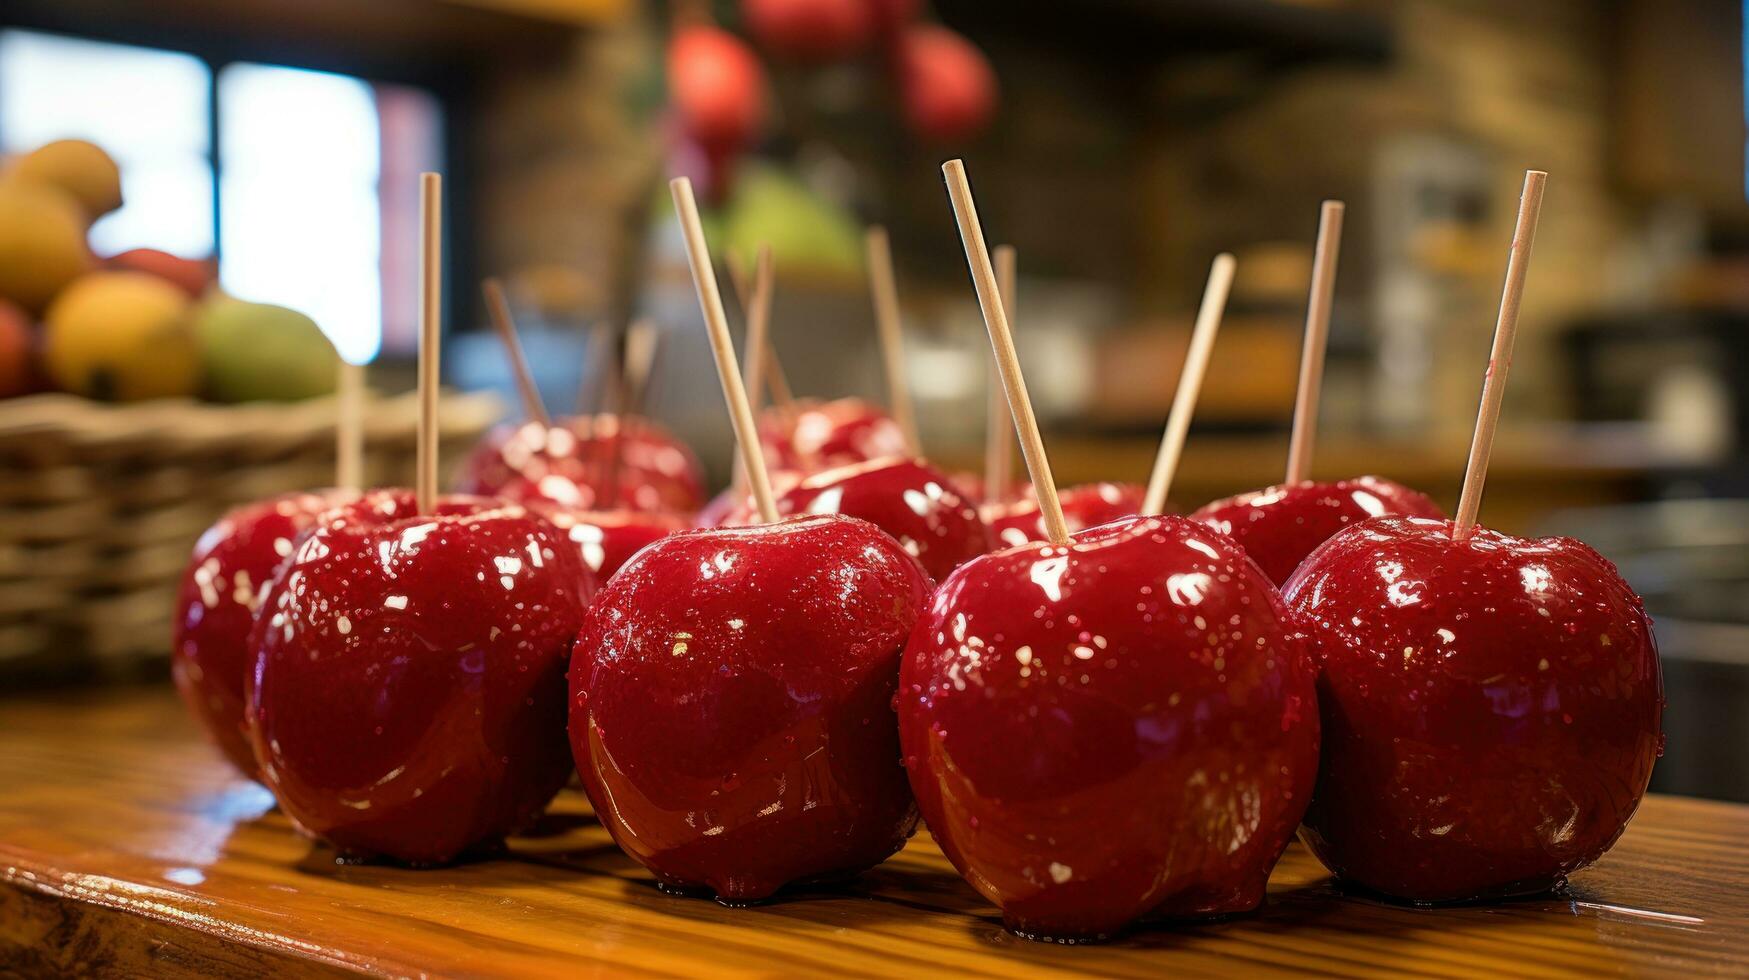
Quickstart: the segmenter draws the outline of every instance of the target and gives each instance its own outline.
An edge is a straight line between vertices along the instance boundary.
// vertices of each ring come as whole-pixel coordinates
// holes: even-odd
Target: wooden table
[[[334,864],[332,853],[297,836],[260,788],[234,777],[197,735],[167,690],[153,690],[74,701],[0,701],[0,882],[0,974],[325,974],[350,970],[395,975],[763,974],[1012,975],[1068,972],[1134,976],[1299,973],[1387,976],[1749,974],[1749,808],[1670,797],[1650,798],[1618,847],[1561,895],[1488,906],[1418,910],[1342,895],[1315,861],[1296,844],[1277,868],[1261,912],[1221,923],[1144,930],[1107,946],[1057,947],[1016,940],[922,834],[899,855],[853,884],[740,910],[659,893],[647,875],[613,846],[578,794],[566,793],[534,834],[513,841],[507,858],[430,871]]]

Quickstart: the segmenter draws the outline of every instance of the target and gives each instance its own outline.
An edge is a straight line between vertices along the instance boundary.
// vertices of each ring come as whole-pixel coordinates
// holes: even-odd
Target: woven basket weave
[[[65,395],[39,395],[0,402],[0,679],[69,677],[90,674],[123,679],[155,671],[167,656],[176,584],[196,538],[227,508],[262,497],[333,484],[335,403],[332,399],[225,406],[169,400],[116,408]],[[365,485],[411,482],[418,400],[409,395],[367,400]],[[502,404],[490,395],[455,395],[441,401],[443,459],[457,463],[487,427],[504,414]]]

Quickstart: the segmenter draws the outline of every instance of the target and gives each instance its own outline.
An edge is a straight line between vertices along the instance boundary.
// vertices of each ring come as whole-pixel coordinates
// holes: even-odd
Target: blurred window
[[[422,90],[327,72],[244,62],[216,66],[189,54],[16,30],[0,31],[0,152],[20,153],[57,138],[85,138],[106,148],[122,168],[126,205],[93,226],[91,245],[100,256],[145,246],[195,258],[218,253],[222,287],[241,298],[284,305],[311,315],[349,361],[369,362],[383,349],[409,354],[415,347],[416,174],[441,168],[442,110],[436,99]]]

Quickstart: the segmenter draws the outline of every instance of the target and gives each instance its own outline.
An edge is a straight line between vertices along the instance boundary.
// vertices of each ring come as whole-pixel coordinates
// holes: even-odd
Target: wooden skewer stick
[[[1013,439],[1010,425],[1006,421],[1008,411],[998,363],[993,355],[987,366],[987,390],[984,495],[988,503],[1005,502],[1012,480],[1012,457]],[[999,245],[993,250],[994,266],[1004,309],[1012,328],[1016,311],[1016,277],[1017,253],[1012,245]]]
[[[428,172],[420,175],[420,252],[418,309],[419,341],[417,374],[419,397],[415,494],[417,508],[422,515],[431,513],[437,496],[438,450],[438,400],[440,383],[442,215],[442,183],[440,175]]]
[[[751,408],[757,420],[760,407],[768,340],[768,331],[774,284],[774,272],[771,248],[762,244],[757,253],[751,297],[747,311],[743,354],[744,362],[744,385],[747,391]],[[745,468],[737,462],[732,482],[738,497],[744,496],[747,484]],[[761,441],[760,452],[765,452]]]
[[[1308,479],[1315,438],[1322,380],[1345,206],[1342,201],[1327,200],[1322,203],[1313,266],[1285,483],[1294,484]]]
[[[1231,254],[1221,252],[1213,261],[1161,443],[1145,494],[1142,512],[1145,516],[1163,514],[1170,488],[1176,472],[1214,342],[1223,316],[1235,269],[1235,260]]]
[[[688,259],[742,460],[762,523],[776,523],[778,517],[754,417],[742,379],[719,290],[690,181],[682,177],[670,180],[670,188],[684,236]]]
[[[356,494],[363,489],[363,422],[364,366],[343,360],[339,362],[336,392],[336,488],[348,494]]]
[[[627,415],[642,415],[647,400],[650,383],[661,342],[661,333],[654,321],[646,317],[635,320],[626,331],[623,375],[625,379]]]
[[[774,405],[788,418],[793,418],[795,410],[794,396],[776,351],[775,345],[769,341],[769,332],[764,354],[764,368],[766,391],[770,396]],[[753,300],[753,287],[744,265],[731,253],[725,256],[725,262],[736,297],[744,318],[750,318],[750,311]]]
[[[551,421],[534,380],[516,328],[502,283],[496,278],[487,278],[482,283],[482,291],[493,326],[505,350],[526,416],[546,428],[551,428]]]
[[[981,309],[988,330],[1024,458],[1036,492],[1045,529],[1051,543],[1061,546],[1069,544],[1069,534],[1035,415],[1029,399],[990,258],[962,161],[955,158],[944,164],[942,168]]]
[[[902,325],[888,235],[884,227],[876,225],[869,228],[864,236],[867,271],[888,387],[888,406],[906,442],[907,450],[913,455],[920,454],[920,443],[914,407],[907,382],[903,350]]]
[[[1526,171],[1488,368],[1453,531],[1453,541],[1467,541],[1475,526],[1511,362],[1524,285],[1547,178],[1546,171]]]

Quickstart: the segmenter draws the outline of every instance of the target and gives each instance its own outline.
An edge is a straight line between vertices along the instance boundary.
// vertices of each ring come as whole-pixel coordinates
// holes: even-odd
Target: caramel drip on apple
[[[906,375],[902,338],[902,325],[888,234],[884,227],[875,224],[865,232],[865,250],[868,280],[873,304],[888,391],[888,407],[904,438],[907,450],[912,456],[920,455],[920,442],[914,406]]]
[[[1162,514],[1177,469],[1214,342],[1222,320],[1236,265],[1234,257],[1228,253],[1221,253],[1213,260],[1172,404],[1145,494],[1142,511],[1145,516]]]
[[[418,307],[419,343],[417,368],[419,405],[416,457],[415,500],[420,514],[431,514],[437,496],[438,446],[438,401],[440,385],[442,216],[442,183],[440,174],[426,172],[420,177],[420,260],[418,280]]]
[[[1011,481],[1013,437],[1005,420],[1008,413],[998,364],[993,355],[988,365],[985,454],[985,497],[987,502],[999,503],[1004,500]],[[1016,311],[1017,251],[1012,245],[998,245],[993,252],[994,267],[1003,306],[1012,328]]]
[[[338,364],[336,390],[336,464],[335,487],[345,493],[356,494],[363,488],[363,427],[364,366],[341,359]]]
[[[526,417],[540,424],[543,429],[550,428],[552,423],[533,378],[502,283],[495,277],[482,281],[482,290],[491,322],[505,351]]]
[[[762,522],[776,523],[778,516],[752,410],[742,378],[691,184],[686,177],[670,180],[671,192],[683,233],[689,263],[741,457]]]
[[[1489,460],[1503,401],[1512,354],[1524,286],[1547,178],[1547,172],[1531,170],[1526,172],[1508,263],[1505,282],[1477,419],[1453,531],[1453,541],[1466,541],[1475,528]]]
[[[1069,534],[1035,415],[1025,385],[1006,314],[962,160],[946,161],[942,168],[968,263],[1026,464],[1036,493],[1048,541],[1060,546],[1069,544]]]
[[[1285,482],[1291,485],[1308,479],[1314,446],[1322,381],[1345,207],[1342,201],[1326,200],[1321,205],[1306,320]]]

